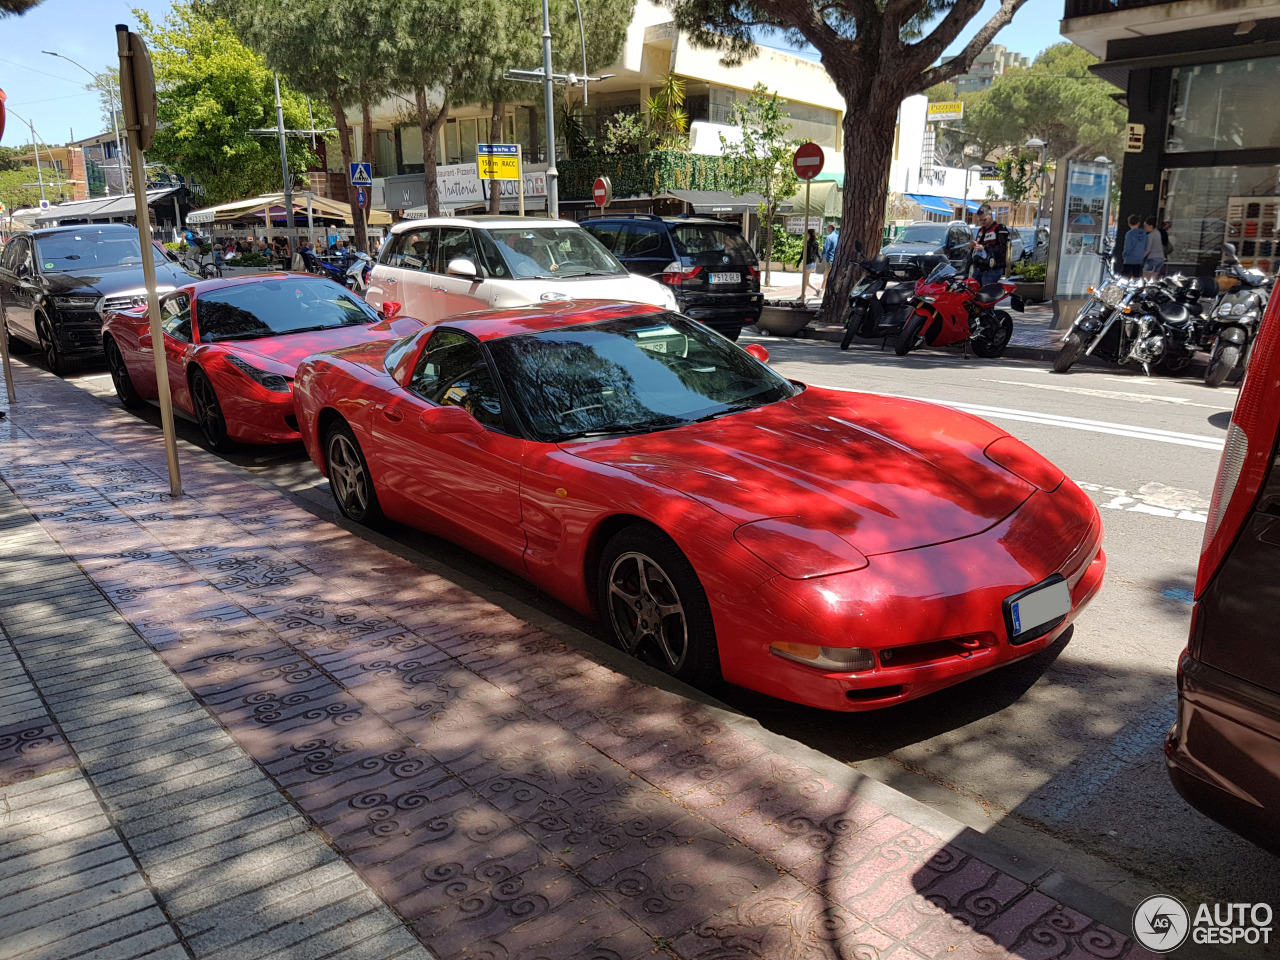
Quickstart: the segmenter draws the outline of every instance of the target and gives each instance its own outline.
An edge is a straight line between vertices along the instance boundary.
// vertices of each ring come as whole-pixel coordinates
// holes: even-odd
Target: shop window
[[[1170,239],[1173,246],[1170,262],[1182,265],[1195,264],[1197,273],[1208,274],[1221,262],[1223,242],[1233,243],[1244,266],[1274,274],[1280,264],[1280,165],[1173,168],[1165,173],[1164,219],[1169,222]]]
[[[1173,153],[1274,147],[1280,140],[1280,98],[1276,94],[1280,73],[1280,56],[1172,69],[1168,127],[1165,150]]]
[[[478,136],[477,119],[469,118],[458,121],[460,144],[460,155],[462,163],[475,163],[477,158],[477,148]]]
[[[445,131],[445,146],[446,162],[451,165],[461,163],[462,159],[461,145],[459,137],[459,125],[457,119],[450,119],[446,122]]]

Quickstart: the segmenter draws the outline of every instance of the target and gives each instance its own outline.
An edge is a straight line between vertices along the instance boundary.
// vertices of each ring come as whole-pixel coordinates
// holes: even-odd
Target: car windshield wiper
[[[738,402],[727,406],[720,410],[709,413],[685,422],[692,423],[699,423],[709,421],[730,414],[753,408],[760,404],[751,403]]]
[[[337,324],[327,324],[281,331],[279,335],[285,335],[310,332],[314,332],[324,330],[335,329],[346,326],[354,325],[354,323],[348,323],[344,322]]]
[[[210,335],[209,342],[216,342],[236,340],[246,340],[266,338],[280,335],[273,331],[266,332],[249,332],[237,334],[217,335]]]
[[[629,435],[648,432],[656,432],[686,425],[694,421],[687,420],[682,418],[673,418],[668,420],[653,420],[637,424],[621,425],[616,427],[596,428],[575,432],[557,437],[554,442],[563,442],[569,440],[594,437]]]

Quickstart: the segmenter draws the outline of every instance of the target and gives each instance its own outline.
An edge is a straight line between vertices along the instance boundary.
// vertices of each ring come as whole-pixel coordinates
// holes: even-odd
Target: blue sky
[[[10,110],[34,121],[41,142],[65,143],[73,132],[78,139],[103,132],[97,100],[82,88],[88,77],[70,63],[40,53],[47,49],[66,55],[95,71],[117,63],[114,24],[123,23],[137,27],[131,8],[140,6],[159,19],[169,7],[168,0],[46,0],[25,16],[0,20],[0,87],[6,91]],[[1030,56],[1061,39],[1057,33],[1063,0],[1029,0],[995,41]],[[11,115],[2,143],[11,146],[30,140],[25,125]],[[998,9],[998,0],[988,0],[981,15],[974,19],[956,45],[954,52]],[[769,44],[782,47],[780,39]]]

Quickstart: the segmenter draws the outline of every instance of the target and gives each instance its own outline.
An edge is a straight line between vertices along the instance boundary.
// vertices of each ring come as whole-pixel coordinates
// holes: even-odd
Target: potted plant
[[[760,332],[780,336],[797,336],[812,320],[816,314],[816,306],[807,306],[801,302],[785,301],[766,301],[756,325]]]
[[[1045,263],[1025,262],[1018,266],[1017,272],[1008,278],[1017,284],[1016,293],[1028,301],[1045,301],[1045,287],[1046,267]]]

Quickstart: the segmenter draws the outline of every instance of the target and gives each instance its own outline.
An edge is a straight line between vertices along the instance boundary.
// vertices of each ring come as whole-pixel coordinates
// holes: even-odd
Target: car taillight
[[[687,267],[678,262],[672,262],[663,270],[663,279],[665,283],[678,285],[694,279],[702,270],[701,266]]]
[[[1244,522],[1265,481],[1280,419],[1280,319],[1280,297],[1271,301],[1258,339],[1254,343],[1247,371],[1230,422],[1208,514],[1195,590],[1197,600],[1207,587]]]
[[[759,280],[761,275],[760,267],[749,264],[746,268],[748,275],[752,280]]]

